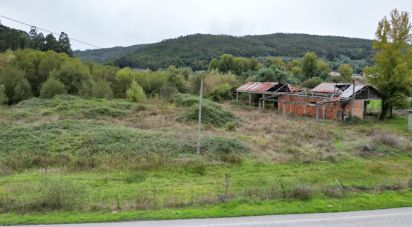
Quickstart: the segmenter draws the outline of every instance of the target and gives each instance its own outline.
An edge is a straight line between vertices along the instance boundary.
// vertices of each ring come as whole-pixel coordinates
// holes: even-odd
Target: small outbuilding
[[[271,101],[278,96],[274,94],[292,93],[298,91],[298,88],[290,86],[290,85],[285,83],[271,82],[248,82],[236,89],[236,100],[239,100],[239,93],[244,93],[248,94],[249,101],[249,105],[252,105],[258,103],[259,107],[262,105],[264,106],[265,101]]]

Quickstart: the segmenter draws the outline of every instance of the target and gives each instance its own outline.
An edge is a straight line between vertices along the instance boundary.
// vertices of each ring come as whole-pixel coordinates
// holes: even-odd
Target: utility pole
[[[201,155],[200,154],[201,138],[201,118],[202,102],[203,84],[203,76],[201,76],[200,92],[199,97],[199,103],[198,120],[198,128],[197,135],[198,133],[197,150],[197,156]]]

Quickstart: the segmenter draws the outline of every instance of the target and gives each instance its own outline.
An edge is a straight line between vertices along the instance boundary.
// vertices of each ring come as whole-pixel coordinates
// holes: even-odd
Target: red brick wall
[[[278,97],[279,102],[278,107],[279,113],[283,113],[284,108],[286,114],[293,114],[303,116],[309,116],[316,117],[317,111],[320,119],[324,119],[339,120],[342,118],[342,111],[344,111],[345,115],[349,116],[351,112],[351,103],[344,104],[341,102],[337,102],[327,103],[323,105],[319,105],[318,110],[315,103],[325,99],[320,97],[300,96],[293,96],[283,95]],[[355,100],[355,116],[363,119],[363,100]]]

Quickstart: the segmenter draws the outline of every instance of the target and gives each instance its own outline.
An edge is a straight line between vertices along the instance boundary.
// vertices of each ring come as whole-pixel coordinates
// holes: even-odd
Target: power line
[[[17,23],[27,26],[31,27],[35,27],[36,29],[41,30],[45,32],[50,33],[57,36],[61,35],[57,33],[40,27],[33,25],[29,24],[25,22],[14,19],[3,15],[0,15],[0,17],[4,18]],[[96,48],[99,48],[100,50],[100,47],[89,43],[87,42],[82,41],[74,38],[69,38],[70,40],[86,45]]]

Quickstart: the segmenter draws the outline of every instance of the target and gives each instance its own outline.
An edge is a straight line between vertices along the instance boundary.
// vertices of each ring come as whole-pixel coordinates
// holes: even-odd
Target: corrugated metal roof
[[[336,88],[337,83],[327,83],[325,82],[320,84],[311,90],[310,91],[310,92],[321,93],[329,93],[331,94],[340,92],[338,91],[340,90]]]
[[[340,95],[341,98],[348,98],[352,96],[353,92],[353,85],[350,85],[347,89],[343,91]],[[361,84],[356,84],[355,87],[355,94],[363,88],[366,86]]]
[[[236,89],[237,91],[242,92],[249,92],[262,93],[267,91],[277,85],[279,83],[273,82],[247,82],[247,83],[243,85]]]
[[[303,89],[295,86],[289,85],[288,85],[290,92],[294,93],[295,92],[303,91]]]

